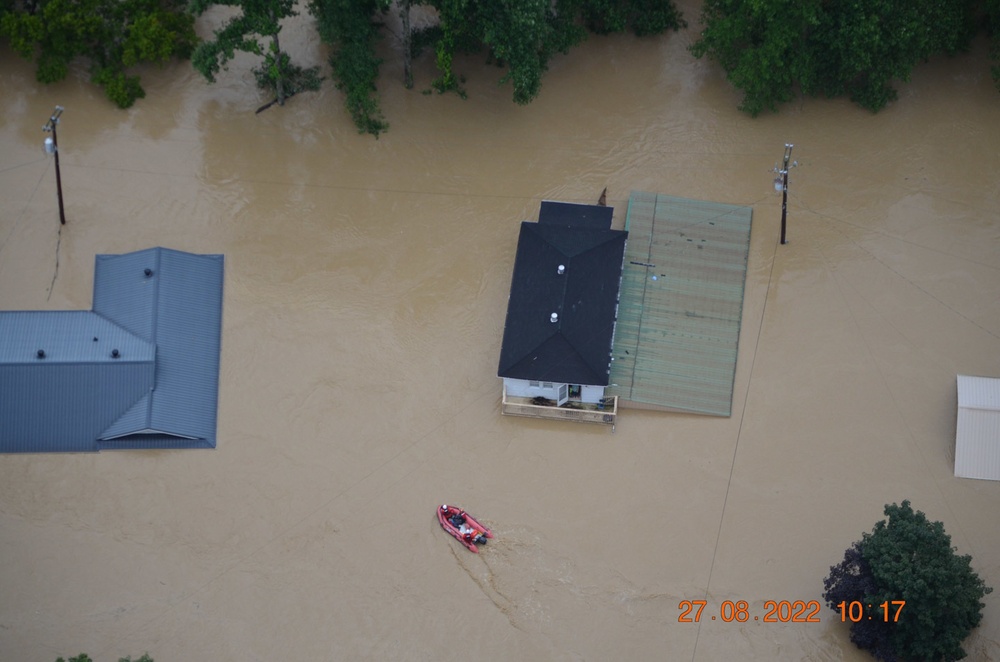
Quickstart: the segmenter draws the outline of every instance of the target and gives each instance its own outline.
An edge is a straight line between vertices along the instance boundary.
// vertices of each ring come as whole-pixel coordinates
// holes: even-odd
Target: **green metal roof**
[[[631,192],[626,224],[629,233],[614,344],[610,394],[619,396],[625,405],[725,416],[731,412],[752,215],[752,208],[641,192]]]

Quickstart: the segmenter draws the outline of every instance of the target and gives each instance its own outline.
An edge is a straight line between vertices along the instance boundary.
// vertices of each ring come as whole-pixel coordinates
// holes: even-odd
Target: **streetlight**
[[[52,133],[52,137],[46,137],[44,144],[45,153],[54,155],[60,221],[64,226],[66,222],[64,211],[63,199],[61,185],[61,178],[59,162],[59,154],[56,128],[64,108],[57,105],[48,121],[43,127],[43,131]]]
[[[773,170],[777,175],[774,181],[774,185],[775,191],[783,193],[781,223],[780,242],[783,246],[786,242],[787,193],[788,189],[788,181],[789,161],[791,156],[791,152],[794,145],[785,143],[785,148],[782,165],[780,170],[776,164]],[[797,162],[792,162],[791,167],[797,166]]]

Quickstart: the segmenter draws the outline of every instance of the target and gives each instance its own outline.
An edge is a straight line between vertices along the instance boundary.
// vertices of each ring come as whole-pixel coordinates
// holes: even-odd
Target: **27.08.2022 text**
[[[755,615],[750,613],[748,601],[727,601],[720,604],[718,615],[712,614],[710,618],[713,622],[718,619],[724,622],[737,622],[760,621],[768,623],[821,623],[819,616],[821,606],[819,601],[779,601],[769,600],[764,602],[764,615]],[[700,623],[707,601],[703,600],[682,600],[677,607],[682,611],[677,620],[682,623]]]

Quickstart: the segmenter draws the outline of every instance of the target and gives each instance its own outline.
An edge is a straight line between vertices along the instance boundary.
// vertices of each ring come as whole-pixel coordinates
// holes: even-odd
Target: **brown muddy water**
[[[838,617],[824,607],[821,624],[710,621],[723,602],[745,600],[758,616],[768,600],[819,600],[827,569],[882,516],[883,504],[906,499],[944,525],[987,583],[1000,588],[1000,483],[954,478],[955,374],[1000,375],[1000,132],[1000,96],[989,79],[983,42],[968,56],[921,65],[890,108],[875,116],[843,100],[802,100],[755,120],[736,111],[738,96],[715,66],[686,54],[696,32],[697,4],[683,4],[692,28],[660,39],[598,38],[554,61],[536,102],[519,108],[478,58],[461,60],[470,98],[420,94],[434,76],[429,60],[418,65],[416,90],[403,90],[396,43],[384,42],[383,104],[392,129],[378,141],[355,133],[331,84],[259,115],[248,60],[238,59],[214,86],[204,83],[185,63],[141,72],[149,96],[127,112],[114,109],[81,69],[56,86],[35,84],[32,66],[6,50],[0,53],[0,309],[89,309],[95,255],[161,246],[227,257],[217,450],[0,457],[0,660],[42,662],[84,651],[100,662],[147,651],[159,662],[202,660],[863,660]],[[624,411],[614,434],[604,427],[500,417],[496,368],[519,221],[536,218],[540,199],[594,202],[605,185],[620,225],[630,189],[754,206],[754,216],[732,418]],[[494,527],[496,539],[476,557],[440,531],[433,509],[443,501],[462,505]],[[42,154],[42,126],[57,103],[66,107],[58,132],[68,225],[59,230],[53,163]],[[965,644],[972,660],[1000,660],[1000,595],[987,596],[983,625]],[[790,184],[788,245],[778,245],[780,206],[770,171],[788,141],[796,144]],[[302,17],[284,33],[299,61],[322,63],[327,56]],[[678,622],[683,599],[709,602],[700,624]]]

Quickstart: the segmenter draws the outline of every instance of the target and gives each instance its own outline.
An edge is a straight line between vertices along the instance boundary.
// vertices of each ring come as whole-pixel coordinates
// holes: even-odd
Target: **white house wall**
[[[566,385],[561,383],[543,382],[505,378],[504,385],[508,396],[533,398],[542,397],[552,400],[559,401],[559,388]],[[581,401],[587,403],[598,403],[604,396],[605,386],[581,385]]]
[[[585,403],[598,403],[604,396],[605,386],[597,386],[583,385],[581,389],[581,401]]]
[[[538,397],[543,397],[552,400],[558,400],[560,383],[544,382],[537,382],[526,380],[504,378],[504,384],[508,396],[523,397],[531,398]]]

